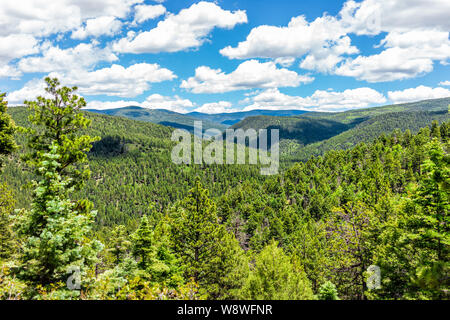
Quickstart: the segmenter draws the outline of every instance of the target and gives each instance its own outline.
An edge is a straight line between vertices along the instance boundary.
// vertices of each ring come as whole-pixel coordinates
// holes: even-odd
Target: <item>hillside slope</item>
[[[151,214],[150,204],[154,204],[158,210],[164,210],[170,204],[184,197],[192,186],[197,176],[201,179],[202,183],[210,189],[212,197],[220,195],[226,190],[234,188],[243,180],[254,181],[263,179],[257,166],[239,165],[224,166],[220,165],[175,165],[171,159],[171,152],[175,144],[171,139],[173,129],[160,125],[118,117],[85,112],[85,116],[93,121],[86,133],[92,136],[98,136],[102,139],[95,143],[89,155],[89,160],[92,176],[79,196],[87,198],[95,203],[98,212],[97,221],[100,226],[135,223],[142,214]],[[20,208],[29,206],[31,190],[26,189],[22,190],[22,186],[29,182],[32,175],[27,170],[23,162],[18,159],[23,149],[16,152],[0,177],[13,189],[17,200],[16,207]],[[29,127],[28,110],[22,107],[7,109],[18,126]],[[26,141],[20,133],[16,138],[19,145],[24,146]]]
[[[272,117],[262,116],[250,117],[234,125],[235,129],[241,128],[246,129],[250,128],[259,129],[279,129],[280,133],[282,158],[294,162],[308,159],[310,156],[322,154],[326,151],[334,149],[347,149],[361,142],[369,142],[384,133],[399,129],[403,131],[408,129],[414,132],[435,120],[441,122],[449,120],[448,107],[450,103],[450,97],[441,99],[428,100],[405,104],[392,105],[335,113],[322,113],[314,112],[292,117]]]
[[[179,129],[184,129],[190,132],[194,131],[194,121],[200,121],[201,119],[171,111],[162,109],[148,109],[130,106],[128,107],[116,109],[100,110],[88,109],[89,112],[123,117],[135,120],[149,122]],[[202,120],[203,131],[213,128],[224,130],[227,126],[207,120]]]

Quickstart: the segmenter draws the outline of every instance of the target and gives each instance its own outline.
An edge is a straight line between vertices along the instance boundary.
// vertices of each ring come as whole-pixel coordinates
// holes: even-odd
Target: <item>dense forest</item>
[[[419,129],[428,125],[435,120],[441,123],[449,120],[448,106],[450,105],[450,98],[443,98],[410,103],[385,106],[334,113],[310,112],[301,115],[286,117],[264,116],[255,116],[249,117],[236,124],[232,128],[245,130],[250,128],[267,129],[280,129],[282,161],[288,165],[300,161],[306,161],[312,156],[323,155],[326,151],[338,149],[348,149],[355,146],[361,142],[371,142],[383,133],[389,133],[396,129],[405,130],[409,129],[412,133],[416,133]]]
[[[329,114],[327,120],[311,114],[301,122],[317,120],[318,125],[339,122],[343,132],[329,137],[326,130],[319,129],[326,144],[316,145],[308,139],[311,150],[301,156],[303,161],[296,160],[302,149],[291,152],[290,165],[278,175],[269,177],[261,176],[257,167],[249,165],[174,165],[170,159],[172,129],[161,125],[84,112],[85,100],[75,94],[76,88],[61,87],[56,79],[47,79],[47,91],[54,98],[27,102],[27,107],[8,109],[4,94],[0,98],[0,153],[2,162],[0,204],[0,298],[5,299],[322,299],[449,299],[449,230],[450,164],[449,149],[450,124],[447,110],[402,110],[379,111],[353,127],[345,127],[356,120],[340,121],[340,115]]]

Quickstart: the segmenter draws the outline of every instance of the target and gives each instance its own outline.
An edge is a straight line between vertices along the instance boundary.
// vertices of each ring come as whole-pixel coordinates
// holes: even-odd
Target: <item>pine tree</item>
[[[328,281],[327,281],[320,287],[318,296],[319,300],[340,300],[338,296],[338,292],[335,285],[332,282]]]
[[[210,299],[218,299],[231,298],[235,292],[242,284],[242,279],[246,274],[246,260],[236,239],[226,231],[223,225],[219,225],[215,204],[209,197],[209,191],[203,188],[200,182],[196,180],[194,188],[190,190],[189,195],[182,201],[175,214],[172,226],[172,235],[175,254],[179,255],[183,264],[186,279],[193,279],[207,295]]]
[[[145,214],[141,219],[140,226],[132,236],[132,242],[133,244],[132,253],[135,258],[138,259],[138,263],[139,267],[143,270],[147,270],[152,264],[155,257],[155,248],[153,245],[153,236],[152,231],[150,227],[148,219]]]
[[[122,263],[128,252],[132,244],[128,239],[128,235],[125,226],[119,225],[114,228],[111,234],[110,247],[109,252],[113,255],[114,259],[113,263],[116,265]]]
[[[12,227],[12,222],[10,216],[13,212],[14,208],[14,199],[11,191],[7,188],[6,184],[0,184],[0,261],[9,259],[11,256],[15,245],[11,225]]]
[[[8,189],[6,184],[0,184],[0,260],[9,258],[13,249],[13,244],[10,215],[11,215],[14,208],[14,200],[11,191]],[[17,147],[14,140],[13,135],[16,129],[13,121],[7,113],[7,101],[4,101],[5,94],[0,94],[0,171],[3,163],[2,157],[6,156],[13,152]]]
[[[30,122],[38,127],[26,129],[29,138],[28,143],[31,151],[23,157],[31,167],[38,168],[37,163],[40,154],[50,151],[50,147],[54,143],[58,146],[60,155],[59,161],[61,165],[56,168],[57,173],[64,177],[70,178],[68,187],[74,186],[76,190],[81,189],[85,182],[90,176],[90,171],[87,165],[87,153],[92,147],[92,143],[100,139],[97,137],[92,137],[88,135],[80,135],[80,131],[83,130],[91,125],[91,120],[87,119],[80,111],[86,104],[84,98],[75,94],[77,87],[61,87],[58,79],[52,79],[47,77],[45,80],[47,84],[46,92],[52,98],[46,98],[39,96],[36,101],[24,101],[32,113],[29,118]]]
[[[28,130],[30,153],[26,156],[27,162],[34,170],[37,180],[32,183],[34,187],[31,209],[21,211],[15,224],[19,235],[23,237],[18,275],[29,284],[30,295],[35,298],[38,287],[47,288],[53,287],[61,288],[61,292],[70,296],[78,296],[79,292],[68,292],[63,288],[75,271],[81,278],[81,289],[84,289],[90,279],[88,275],[97,260],[97,254],[102,248],[101,242],[89,240],[88,236],[95,220],[96,211],[92,211],[92,204],[86,200],[72,201],[69,196],[82,187],[90,173],[86,164],[87,158],[86,154],[90,149],[95,139],[85,135],[79,135],[79,131],[87,127],[90,123],[79,111],[85,104],[84,99],[74,94],[75,88],[60,87],[57,79],[46,78],[47,86],[46,90],[53,98],[38,97],[37,101],[25,103],[36,113],[29,118],[37,128]]]
[[[259,253],[255,257],[255,261],[254,266],[242,290],[241,295],[242,299],[259,300],[310,300],[315,298],[311,289],[310,284],[303,270],[295,268],[293,264],[281,248],[279,248],[277,242],[272,242]]]
[[[16,225],[18,233],[24,240],[18,273],[19,277],[29,283],[30,294],[34,297],[35,291],[39,286],[44,288],[54,286],[63,288],[69,277],[68,273],[78,270],[82,282],[81,286],[89,281],[88,273],[96,262],[98,252],[102,249],[102,245],[97,241],[91,241],[87,237],[91,230],[97,212],[91,210],[92,205],[86,201],[74,202],[68,196],[74,191],[74,187],[69,187],[71,180],[60,176],[57,169],[61,166],[58,146],[53,142],[50,152],[42,154],[35,162],[38,166],[38,182],[34,182],[33,202],[30,210],[22,210],[17,217]]]
[[[5,94],[0,93],[0,169],[1,169],[3,157],[10,154],[12,152],[17,148],[16,144],[15,144],[13,136],[16,129],[14,122],[11,118],[7,113],[7,101],[4,100]]]
[[[433,298],[443,298],[449,285],[450,265],[448,261],[450,240],[450,159],[443,144],[435,138],[426,146],[429,158],[424,161],[422,168],[423,174],[413,200],[417,206],[415,210],[405,217],[404,227],[405,233],[405,244],[412,244],[419,253],[419,263],[416,267],[412,277],[413,283],[421,288],[425,294],[429,295]]]

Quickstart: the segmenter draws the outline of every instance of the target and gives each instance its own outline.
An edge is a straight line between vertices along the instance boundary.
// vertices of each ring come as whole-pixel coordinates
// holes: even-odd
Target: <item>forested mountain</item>
[[[90,166],[92,173],[92,179],[88,181],[86,187],[80,195],[96,201],[96,208],[99,212],[97,219],[100,225],[113,225],[119,223],[128,223],[137,217],[150,212],[149,204],[153,204],[162,211],[171,203],[184,197],[197,176],[201,177],[202,183],[210,189],[213,195],[220,194],[229,188],[233,188],[244,180],[262,180],[257,166],[224,166],[220,165],[208,166],[195,165],[180,166],[171,162],[171,152],[176,143],[171,141],[172,129],[168,127],[124,118],[97,114],[89,112],[84,112],[85,116],[92,121],[92,126],[85,132],[92,136],[100,136],[100,140],[94,143],[89,155]],[[25,207],[29,204],[30,190],[21,190],[21,186],[30,179],[30,173],[24,169],[24,165],[17,156],[4,169],[3,176],[16,194],[18,206]],[[16,107],[8,109],[17,125],[25,127],[31,126],[27,118],[29,111],[24,107]],[[25,146],[24,137],[19,134],[16,138],[20,145]]]
[[[306,111],[296,110],[277,111],[263,110],[257,110],[242,112],[211,114],[195,112],[184,114],[179,113],[163,109],[150,109],[134,106],[129,106],[123,108],[102,110],[88,109],[84,110],[90,112],[116,116],[120,116],[136,120],[145,121],[181,129],[185,129],[191,132],[193,132],[194,121],[202,121],[203,131],[207,130],[211,128],[222,130],[248,117],[258,115],[283,116],[292,116],[306,113]]]
[[[386,106],[335,113],[322,113],[312,112],[292,117],[276,117],[262,116],[250,117],[236,124],[232,128],[245,130],[249,128],[260,129],[280,129],[282,159],[292,162],[308,160],[310,156],[320,155],[329,150],[338,149],[346,149],[354,146],[360,142],[369,142],[386,132],[391,132],[395,129],[417,131],[434,120],[441,122],[450,119],[449,110],[450,98],[429,100],[412,103]]]
[[[47,79],[50,90],[59,98],[28,103],[31,111],[24,108],[7,109],[17,124],[29,130],[18,130],[14,137],[20,149],[16,150],[11,143],[14,127],[4,108],[0,109],[0,122],[8,124],[6,134],[8,145],[0,144],[0,155],[7,157],[1,174],[0,215],[0,297],[4,299],[339,299],[448,299],[450,265],[448,261],[450,240],[450,163],[449,152],[450,122],[432,121],[412,135],[411,130],[384,132],[377,138],[371,139],[383,124],[385,129],[399,126],[399,122],[412,121],[417,127],[420,119],[430,120],[444,113],[416,111],[381,114],[364,121],[369,123],[351,136],[340,139],[372,140],[344,150],[336,149],[294,164],[273,177],[260,176],[257,165],[175,165],[170,158],[172,129],[161,125],[78,111],[85,102],[72,94],[73,89],[55,89],[58,80]],[[83,275],[79,291],[66,286],[67,269],[76,266]],[[332,119],[313,119],[304,120],[313,120],[325,127]],[[380,277],[371,282],[372,270],[378,270]],[[57,101],[71,101],[65,108],[55,105]]]
[[[299,115],[306,113],[308,111],[296,110],[251,110],[253,111],[233,112],[229,113],[209,114],[197,112],[193,112],[186,114],[203,120],[208,120],[213,122],[222,124],[230,126],[235,124],[249,117],[256,116],[264,116],[283,117]]]
[[[108,115],[125,117],[131,119],[159,124],[179,129],[184,129],[190,132],[194,131],[194,121],[200,121],[200,119],[192,116],[166,110],[162,109],[149,109],[138,107],[130,106],[124,108],[101,110],[87,109],[86,111]],[[213,128],[221,130],[224,130],[227,126],[207,120],[203,120],[202,125],[204,131]]]

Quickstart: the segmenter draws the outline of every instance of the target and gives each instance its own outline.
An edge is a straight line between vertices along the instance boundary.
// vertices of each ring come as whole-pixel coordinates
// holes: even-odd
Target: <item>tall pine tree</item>
[[[22,210],[18,216],[16,223],[18,234],[23,237],[18,275],[28,283],[30,297],[38,297],[36,289],[49,290],[56,287],[63,296],[78,297],[81,292],[67,289],[84,289],[89,279],[88,273],[92,269],[102,245],[97,241],[92,241],[88,238],[97,212],[92,211],[92,204],[86,200],[71,201],[70,195],[77,189],[81,188],[90,173],[86,163],[88,159],[86,155],[95,139],[85,135],[79,135],[79,131],[87,127],[90,123],[79,111],[85,104],[84,99],[74,94],[76,88],[59,87],[59,80],[47,78],[47,92],[52,98],[37,97],[37,101],[25,103],[35,112],[29,119],[38,127],[28,130],[31,152],[27,155],[28,163],[33,168],[38,180],[33,181],[34,189],[31,210]],[[65,284],[72,280],[73,288]]]
[[[218,299],[233,298],[240,287],[248,272],[248,264],[243,252],[234,236],[229,234],[223,225],[219,225],[215,204],[209,197],[209,191],[203,188],[200,182],[196,180],[194,188],[190,190],[189,194],[180,204],[174,216],[172,231],[174,250],[180,257],[184,268],[186,278],[193,279],[210,299]]]

